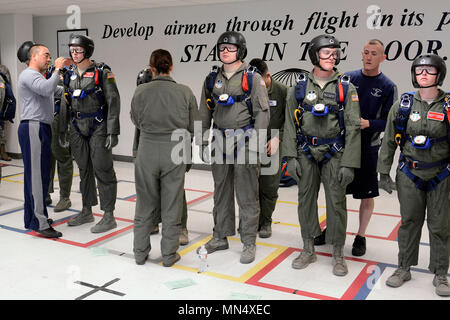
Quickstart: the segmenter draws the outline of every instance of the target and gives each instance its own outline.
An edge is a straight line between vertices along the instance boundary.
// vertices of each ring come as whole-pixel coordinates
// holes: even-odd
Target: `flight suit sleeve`
[[[264,82],[259,74],[255,73],[253,77],[253,82],[252,86],[251,99],[252,103],[254,120],[255,120],[254,127],[256,130],[261,129],[267,129],[270,121],[269,100],[267,89]]]
[[[210,129],[211,125],[212,115],[212,111],[208,109],[206,102],[207,96],[208,96],[205,83],[204,82],[202,89],[202,90],[198,111],[198,115],[200,120],[202,124],[202,130],[201,135],[197,134],[195,143],[198,145],[204,145],[208,144],[208,140],[207,142],[208,137],[202,138],[205,136],[205,132]]]
[[[345,134],[345,146],[342,158],[341,159],[341,167],[356,168],[360,168],[361,156],[361,134],[359,98],[355,87],[350,82],[347,94],[347,98],[344,112]]]
[[[137,102],[137,89],[139,88],[136,88],[135,92],[132,98],[130,110],[130,118],[132,122],[136,127],[138,129],[140,129],[139,124],[137,112],[138,103]]]
[[[294,87],[291,87],[287,92],[286,102],[285,117],[284,127],[283,132],[283,136],[281,148],[282,152],[282,157],[297,157],[297,144],[296,125],[296,121],[294,116],[294,112],[298,105],[296,98],[295,99]]]
[[[62,90],[61,97],[58,126],[58,130],[60,134],[67,132],[70,115],[69,110],[70,96],[69,98],[68,88],[64,85]]]
[[[200,119],[197,101],[196,98],[190,88],[189,89],[189,122],[188,129],[192,137],[194,134],[194,130],[195,122],[199,120]]]
[[[140,134],[140,130],[136,113],[136,97],[137,87],[136,89],[131,102],[130,113],[130,118],[132,122],[135,126],[135,130],[134,135],[132,150],[133,158],[136,158],[139,142]]]
[[[399,102],[396,102],[391,109],[389,113],[383,138],[379,154],[377,165],[377,171],[382,174],[389,174],[390,172],[397,145],[395,141],[395,128],[394,121],[397,115],[399,106]]]
[[[107,123],[107,135],[112,134],[119,135],[120,133],[120,97],[115,78],[114,74],[109,69],[105,68],[103,72],[103,87],[105,100],[107,107],[108,111],[106,119]]]
[[[282,115],[282,125],[279,131],[279,139],[282,140],[283,140],[284,132],[284,127],[286,111],[286,106],[287,94],[288,88],[285,86],[283,86],[281,92],[282,90],[282,101],[280,101],[280,106],[283,110]]]

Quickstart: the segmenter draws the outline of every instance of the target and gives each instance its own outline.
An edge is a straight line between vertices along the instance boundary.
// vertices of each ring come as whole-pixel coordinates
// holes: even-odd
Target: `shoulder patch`
[[[0,88],[5,88],[5,84],[2,82],[0,82]]]
[[[353,102],[354,101],[359,101],[359,98],[357,94],[353,94],[351,98]]]
[[[113,73],[112,72],[108,72],[106,78],[107,76],[107,81],[111,83],[115,83],[115,77]]]

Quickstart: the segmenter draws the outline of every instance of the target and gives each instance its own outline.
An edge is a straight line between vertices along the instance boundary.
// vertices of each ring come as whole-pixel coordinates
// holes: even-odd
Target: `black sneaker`
[[[143,258],[145,259],[139,259],[135,258],[135,261],[137,265],[144,265],[146,262],[148,258],[148,255],[147,255]]]
[[[45,202],[46,206],[47,206],[51,205],[52,201],[52,199],[50,195],[51,194],[47,194],[46,199],[45,197]]]
[[[352,251],[352,255],[355,256],[362,256],[365,254],[366,250],[366,238],[358,235],[357,234],[354,240]]]
[[[314,245],[317,246],[318,246],[326,244],[325,240],[326,236],[326,228],[322,231],[321,235],[318,236],[314,238]]]
[[[57,231],[50,226],[49,228],[42,230],[35,231],[38,233],[43,236],[47,238],[57,238],[62,237],[62,233]]]

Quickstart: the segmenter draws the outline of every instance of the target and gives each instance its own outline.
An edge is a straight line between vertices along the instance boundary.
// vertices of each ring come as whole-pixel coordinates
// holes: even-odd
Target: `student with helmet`
[[[134,222],[134,236],[133,247],[136,264],[141,265],[145,264],[151,249],[150,234],[156,224],[162,219],[162,228],[161,249],[163,266],[169,267],[176,263],[181,257],[177,252],[182,224],[184,186],[186,167],[191,162],[190,155],[191,138],[194,132],[194,122],[198,117],[198,107],[196,99],[189,87],[178,83],[170,76],[173,69],[172,55],[167,50],[159,49],[152,52],[149,65],[153,75],[153,81],[138,86],[132,99],[130,114],[132,122],[140,132],[139,142],[135,162],[136,200],[136,208]],[[174,131],[182,135],[185,153],[180,156],[186,161],[179,161],[173,158],[173,150],[181,142],[172,138]]]
[[[326,242],[333,245],[332,256],[333,274],[344,277],[348,272],[343,252],[346,236],[347,219],[346,204],[346,187],[354,179],[354,169],[360,166],[361,141],[360,122],[360,112],[357,92],[347,76],[341,75],[335,67],[340,61],[340,43],[335,37],[328,35],[320,35],[311,40],[308,50],[311,61],[314,66],[312,72],[300,75],[297,85],[289,89],[287,98],[286,117],[282,147],[282,155],[288,158],[288,173],[298,181],[298,213],[304,247],[301,253],[292,263],[293,268],[301,270],[317,260],[314,248],[314,238],[321,234],[318,218],[318,208],[317,201],[321,181],[325,190],[327,222]]]
[[[434,54],[428,54],[417,57],[413,62],[411,68],[412,85],[419,91],[402,94],[398,102],[394,104],[389,113],[385,133],[381,147],[377,168],[381,179],[388,180],[395,152],[398,146],[401,152],[395,180],[400,205],[401,223],[398,233],[398,267],[385,283],[391,287],[399,287],[412,278],[410,267],[418,264],[418,259],[422,227],[426,216],[430,240],[430,258],[429,269],[434,275],[432,283],[437,294],[441,296],[450,296],[450,289],[447,278],[449,259],[450,210],[447,199],[450,193],[450,95],[437,87],[442,85],[446,75],[446,64],[442,58]]]
[[[70,125],[70,144],[71,150],[80,171],[80,189],[82,196],[82,209],[80,214],[68,221],[68,226],[77,226],[95,221],[92,211],[92,206],[98,205],[96,182],[97,181],[100,204],[100,209],[104,211],[103,217],[96,225],[91,228],[91,233],[100,233],[108,231],[117,227],[113,212],[115,208],[117,192],[117,180],[113,165],[112,148],[117,145],[120,131],[119,117],[120,111],[120,98],[116,83],[115,77],[108,66],[103,63],[98,63],[90,59],[94,51],[94,43],[91,38],[83,35],[73,35],[69,41],[70,55],[75,65],[64,74],[64,94],[61,103],[59,130],[60,135],[59,139],[61,146],[66,146],[66,127]]]
[[[359,227],[352,246],[352,256],[363,256],[366,251],[366,239],[365,234],[374,209],[374,198],[379,195],[378,175],[376,169],[378,157],[378,153],[381,143],[380,137],[386,125],[386,120],[391,106],[397,99],[397,87],[380,69],[381,63],[386,59],[383,43],[377,39],[371,39],[365,44],[362,53],[363,68],[346,73],[350,78],[351,83],[356,87],[360,101],[361,121],[361,168],[355,170],[355,179],[347,186],[347,194],[352,194],[354,199],[360,199],[359,216]],[[326,228],[320,236],[315,238],[315,245],[325,244]],[[396,185],[392,182],[387,185],[379,184],[381,188],[392,194],[391,187]]]
[[[217,54],[222,66],[215,66],[205,80],[202,90],[199,111],[202,122],[202,137],[195,142],[200,146],[200,157],[207,163],[211,162],[212,173],[214,181],[214,207],[213,212],[214,226],[212,239],[205,244],[208,254],[229,248],[227,237],[234,235],[236,231],[235,210],[235,193],[239,209],[240,231],[241,241],[243,245],[240,262],[246,264],[254,262],[256,253],[256,240],[259,219],[258,182],[260,167],[257,147],[251,149],[249,141],[261,129],[266,130],[269,123],[269,106],[267,90],[264,82],[260,75],[248,67],[244,60],[247,54],[246,40],[241,33],[229,31],[219,35],[216,46]],[[213,123],[213,139],[211,143],[211,158],[209,158],[208,133]],[[256,160],[250,161],[251,156]]]

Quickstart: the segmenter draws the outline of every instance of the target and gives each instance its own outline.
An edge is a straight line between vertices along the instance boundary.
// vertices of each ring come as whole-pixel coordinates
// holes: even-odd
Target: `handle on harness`
[[[401,133],[397,133],[394,138],[395,141],[398,146],[400,147],[401,145],[402,136]]]
[[[343,86],[341,81],[339,81],[338,84],[339,98],[339,102],[342,103],[343,103],[345,99]]]
[[[213,103],[212,99],[208,98],[207,100],[206,98],[206,105],[208,109],[208,110],[212,111],[214,108],[214,101]]]
[[[298,127],[299,125],[300,127],[300,121],[302,117],[302,110],[298,109],[297,108],[294,112],[294,116]],[[298,118],[297,113],[301,114],[300,115]]]
[[[242,88],[244,92],[248,92],[249,88],[247,76],[247,71],[244,71],[243,75],[242,84]]]

